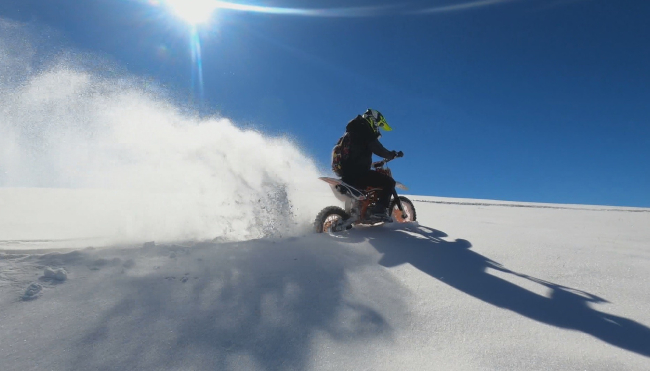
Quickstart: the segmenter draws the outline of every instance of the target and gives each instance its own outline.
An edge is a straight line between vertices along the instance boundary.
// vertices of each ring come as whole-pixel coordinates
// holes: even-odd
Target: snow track
[[[590,210],[502,208],[454,204],[455,199],[446,204],[415,202],[422,223],[355,229],[335,236],[310,234],[296,237],[230,242],[196,242],[106,247],[47,253],[19,252],[0,253],[0,354],[4,370],[56,369],[227,370],[439,369],[464,370],[646,369],[650,353],[649,302],[650,263],[648,214]],[[30,285],[36,283],[42,287],[32,299],[23,299]],[[46,270],[67,272],[65,281],[45,276]]]

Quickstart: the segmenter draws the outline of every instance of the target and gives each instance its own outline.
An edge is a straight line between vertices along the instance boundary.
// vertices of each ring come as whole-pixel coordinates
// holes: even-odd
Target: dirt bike
[[[334,206],[329,206],[320,211],[314,222],[314,226],[317,233],[330,232],[339,232],[350,229],[355,225],[373,225],[388,222],[396,222],[401,223],[416,221],[416,212],[412,202],[404,196],[399,196],[394,190],[390,204],[389,211],[391,220],[381,220],[372,217],[370,210],[378,201],[381,188],[369,187],[362,191],[344,182],[340,179],[324,177],[318,178],[329,184],[336,198],[345,203],[345,208]],[[392,177],[390,169],[385,165],[392,160],[385,159],[371,164],[376,171]],[[406,186],[396,181],[396,188],[407,190]]]

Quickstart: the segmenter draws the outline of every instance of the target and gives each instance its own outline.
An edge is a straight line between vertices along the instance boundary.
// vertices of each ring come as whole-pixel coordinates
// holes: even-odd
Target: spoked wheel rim
[[[402,215],[402,213],[399,209],[398,205],[394,205],[392,216],[394,221],[399,222],[397,223],[402,223],[414,221],[413,216],[414,214],[413,209],[411,205],[405,202],[402,202],[402,206],[404,210],[404,215],[405,213],[406,217],[405,219]]]
[[[324,220],[323,225],[323,232],[332,232],[332,227],[336,226],[338,223],[342,218],[341,216],[336,214],[331,214],[333,215],[330,215]]]

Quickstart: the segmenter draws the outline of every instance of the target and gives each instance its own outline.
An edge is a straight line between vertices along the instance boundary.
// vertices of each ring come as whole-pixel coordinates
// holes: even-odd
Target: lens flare
[[[202,103],[204,95],[203,72],[201,50],[201,44],[199,35],[196,27],[192,27],[190,38],[191,38],[190,43],[193,67],[192,76],[192,85],[194,92],[198,87],[198,94],[199,102]]]
[[[195,25],[207,22],[209,20],[219,4],[216,0],[167,0],[166,3],[174,12],[179,17],[189,23]]]
[[[472,1],[458,4],[438,6],[418,10],[411,13],[420,14],[424,14],[441,13],[462,11],[477,8],[500,4],[517,1],[519,0],[479,0],[477,1]]]
[[[166,0],[167,6],[180,18],[192,25],[196,25],[207,22],[217,8],[225,9],[243,12],[263,13],[270,14],[294,16],[323,17],[365,17],[385,15],[388,10],[395,9],[395,6],[383,6],[361,7],[312,9],[274,7],[244,4],[215,0]]]
[[[293,16],[324,17],[368,17],[384,15],[387,10],[397,8],[394,6],[383,6],[361,7],[309,9],[303,8],[289,8],[262,6],[255,5],[241,4],[223,1],[216,1],[219,8],[234,10],[238,11]]]

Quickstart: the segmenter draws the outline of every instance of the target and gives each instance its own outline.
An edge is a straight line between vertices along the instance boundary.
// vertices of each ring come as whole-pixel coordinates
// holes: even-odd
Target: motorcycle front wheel
[[[402,205],[404,211],[403,213],[400,211],[396,200],[392,200],[390,207],[391,213],[392,218],[394,222],[403,223],[416,221],[417,216],[415,208],[412,202],[408,198],[403,196],[399,196],[399,199]]]

